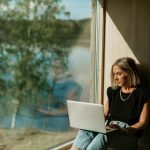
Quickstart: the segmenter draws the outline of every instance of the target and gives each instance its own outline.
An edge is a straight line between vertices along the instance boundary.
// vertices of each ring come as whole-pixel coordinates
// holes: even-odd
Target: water
[[[69,125],[69,121],[67,116],[53,117],[47,116],[49,115],[40,114],[36,112],[34,107],[31,103],[29,108],[29,105],[27,108],[26,106],[20,107],[20,111],[16,115],[15,111],[9,112],[8,111],[6,115],[1,116],[0,121],[1,122],[0,127],[5,128],[10,128],[12,127],[13,119],[15,119],[15,125],[13,125],[17,128],[21,128],[22,127],[26,128],[30,127],[35,128],[46,130],[58,130],[62,131],[67,130]],[[74,78],[74,80],[78,82],[81,86],[82,87],[82,91],[80,99],[81,101],[83,100],[84,101],[89,99],[89,78],[90,58],[90,52],[89,47],[85,47],[78,45],[71,48],[71,52],[68,59],[69,61],[68,65],[69,67],[70,72],[73,74]],[[10,102],[9,100],[9,104],[12,105]],[[2,107],[2,102],[0,106]],[[16,107],[13,104],[14,108]],[[10,107],[11,106],[7,107],[10,108]],[[15,118],[13,117],[14,115],[15,117]]]
[[[69,68],[70,70],[73,74],[76,81],[81,84],[81,85],[83,89],[82,93],[81,100],[89,99],[89,82],[90,70],[89,72],[90,68],[90,49],[89,47],[85,47],[78,45],[76,46],[75,46],[71,48],[71,52],[69,56]]]

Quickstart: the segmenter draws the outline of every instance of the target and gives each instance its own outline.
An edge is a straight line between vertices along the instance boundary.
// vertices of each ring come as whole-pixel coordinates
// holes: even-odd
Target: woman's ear
[[[128,80],[129,76],[128,78],[128,73],[125,73],[125,80],[128,81]]]
[[[126,71],[124,77],[125,75],[125,79],[128,79],[128,73]]]
[[[128,75],[128,73],[126,71],[125,74],[126,78]]]

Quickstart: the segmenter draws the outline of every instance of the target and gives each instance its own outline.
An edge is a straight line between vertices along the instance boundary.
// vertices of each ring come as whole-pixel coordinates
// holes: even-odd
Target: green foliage
[[[65,11],[65,8],[58,4],[62,1],[58,0],[18,0],[14,6],[14,10],[10,8],[10,4],[11,0],[5,1],[0,1],[0,51],[0,75],[2,78],[0,78],[0,88],[1,92],[0,96],[9,95],[13,96],[21,102],[22,100],[36,101],[42,91],[46,91],[51,95],[46,81],[48,73],[51,68],[51,62],[54,56],[61,57],[68,57],[69,51],[68,47],[72,45],[77,38],[82,28],[79,23],[80,22],[65,20],[60,20],[56,19],[58,14],[64,13],[69,17],[69,12]],[[10,80],[3,78],[7,73],[13,77]],[[4,5],[7,11],[3,11]],[[31,3],[33,7],[31,7]]]
[[[57,47],[67,47],[71,45],[78,36],[81,30],[78,22],[73,21],[53,20],[48,22],[46,21],[39,21],[31,20],[33,21],[27,20],[16,21],[12,20],[8,21],[4,20],[1,20],[0,23],[0,27],[1,31],[0,32],[1,34],[0,39],[0,43],[4,43],[11,44],[18,46],[37,46],[41,48],[47,48],[52,47],[57,45]]]
[[[56,19],[59,14],[65,14],[69,17],[66,10],[65,11],[65,7],[61,5],[61,0],[14,0],[1,0],[0,3],[0,14],[3,14],[0,16],[2,19],[11,20],[49,20]]]

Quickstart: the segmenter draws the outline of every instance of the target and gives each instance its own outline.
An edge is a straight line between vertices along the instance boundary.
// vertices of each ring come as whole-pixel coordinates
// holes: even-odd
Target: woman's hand
[[[129,133],[128,129],[126,128],[121,128],[120,132],[125,135],[128,135]]]
[[[121,130],[120,126],[116,124],[111,123],[109,126],[111,128],[115,128]]]
[[[40,108],[36,108],[36,111],[46,114],[50,114],[51,113],[47,110]]]
[[[67,108],[57,109],[50,110],[46,110],[41,108],[36,107],[35,110],[42,113],[46,115],[58,116],[62,115],[66,115],[67,113]]]

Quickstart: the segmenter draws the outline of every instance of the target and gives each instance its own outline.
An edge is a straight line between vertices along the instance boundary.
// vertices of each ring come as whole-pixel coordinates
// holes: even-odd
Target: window
[[[0,126],[2,134],[0,147],[18,149],[43,149],[52,146],[75,136],[76,132],[75,130],[69,128],[68,119],[65,106],[65,100],[67,99],[82,100],[89,99],[89,74],[90,62],[91,16],[91,1],[89,0],[80,1],[68,0],[55,1],[47,0],[38,1],[34,0],[8,0],[0,2],[0,61],[0,86],[1,90],[0,99]]]

